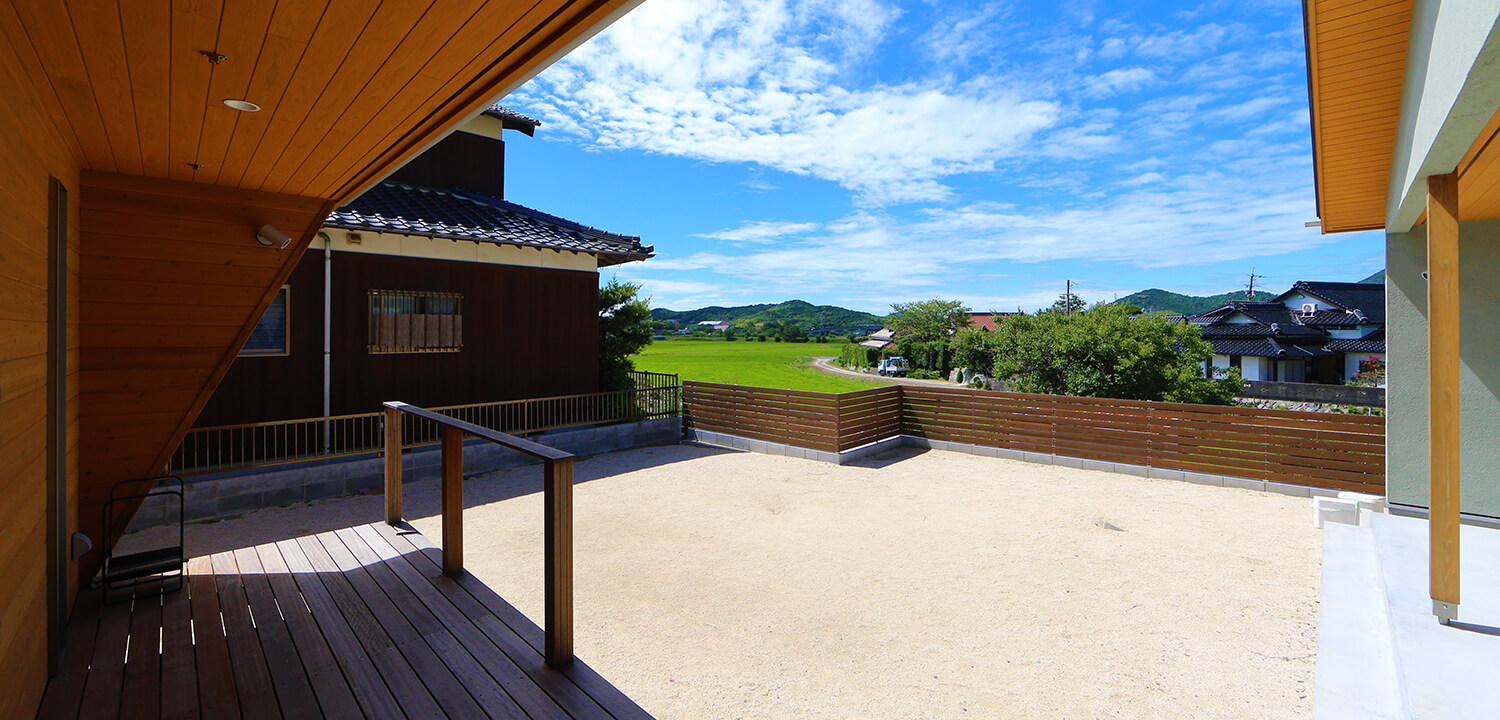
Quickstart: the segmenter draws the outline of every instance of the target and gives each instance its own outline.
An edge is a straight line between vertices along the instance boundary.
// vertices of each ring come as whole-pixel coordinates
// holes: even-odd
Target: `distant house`
[[[1385,359],[1383,285],[1373,284],[1299,281],[1290,290],[1269,301],[1234,301],[1203,314],[1185,319],[1199,328],[1203,338],[1213,346],[1215,355],[1208,365],[1221,368],[1238,368],[1246,380],[1339,384],[1349,380],[1371,361]]]
[[[868,339],[860,342],[859,344],[868,347],[879,349],[884,349],[893,345],[894,341],[895,331],[888,328],[882,328],[882,329],[870,335]]]
[[[426,407],[595,392],[598,388],[598,269],[650,257],[653,249],[636,238],[591,228],[504,200],[504,130],[532,135],[539,122],[495,105],[355,199],[333,212],[262,318],[199,417],[198,426],[237,424],[369,412],[387,400],[402,400]]]
[[[702,327],[706,327],[715,332],[722,332],[733,326],[731,321],[706,320],[700,321],[695,325]]]
[[[984,330],[993,331],[998,329],[999,324],[1004,322],[1007,318],[1021,313],[970,312],[969,323],[971,327],[975,327]]]

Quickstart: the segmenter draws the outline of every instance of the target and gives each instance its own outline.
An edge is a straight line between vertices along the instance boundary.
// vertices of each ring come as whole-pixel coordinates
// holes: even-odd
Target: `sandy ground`
[[[576,496],[577,654],[662,720],[728,718],[1286,718],[1311,716],[1321,536],[1311,527],[1305,499],[941,452],[904,450],[854,466],[675,445],[600,456],[579,463]],[[539,467],[469,479],[465,542],[467,567],[535,620],[542,618],[542,524]],[[190,528],[190,552],[201,552],[377,520],[382,498],[371,496],[254,513],[244,518]],[[415,482],[407,488],[407,512],[428,538],[439,538],[435,485]]]

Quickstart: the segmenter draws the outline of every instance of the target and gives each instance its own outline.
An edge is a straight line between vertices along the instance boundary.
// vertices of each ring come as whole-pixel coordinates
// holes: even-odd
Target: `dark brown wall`
[[[283,356],[242,356],[236,359],[195,423],[198,427],[316,416],[322,416],[322,387],[321,354],[322,349],[323,255],[320,240],[315,240],[289,278],[288,313],[289,355]]]
[[[456,131],[396,171],[388,178],[392,181],[441,189],[461,188],[504,199],[504,172],[505,146],[502,140]]]
[[[595,392],[598,386],[597,273],[335,252],[333,262],[332,414],[375,412],[383,401],[400,400],[421,406],[437,406]],[[321,341],[322,256],[316,247],[308,252],[291,280],[291,354],[287,357],[242,357],[236,361],[197,424],[203,426],[320,416],[322,399]],[[463,293],[463,351],[449,353],[370,354],[366,346],[369,289]]]

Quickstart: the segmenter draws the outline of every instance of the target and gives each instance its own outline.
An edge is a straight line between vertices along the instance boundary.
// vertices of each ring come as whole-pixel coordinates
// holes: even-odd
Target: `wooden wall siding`
[[[598,275],[594,273],[352,253],[334,253],[332,265],[333,277],[332,414],[376,412],[383,401],[400,400],[427,407],[591,393],[598,390]],[[242,357],[237,359],[195,424],[208,426],[314,417],[322,415],[322,254],[316,246],[305,255],[290,280],[292,349],[287,357]],[[433,292],[455,292],[463,294],[463,347],[462,351],[372,355],[367,348],[368,292],[375,289]]]
[[[257,229],[268,223],[284,229],[314,227],[329,210],[327,201],[119,175],[84,172],[81,186],[80,335],[80,528],[101,546],[99,512],[112,484],[159,473],[309,241],[305,235],[284,250],[263,246],[254,239]],[[93,573],[101,553],[95,551],[79,567],[86,576]]]
[[[1384,228],[1387,180],[1395,138],[1412,5],[1411,0],[1310,0],[1305,4],[1310,72],[1310,93],[1319,212],[1324,233]]]
[[[78,164],[74,159],[74,138],[51,123],[53,108],[32,81],[30,70],[38,61],[28,48],[11,46],[0,32],[0,185],[0,469],[0,574],[5,584],[0,600],[0,720],[32,718],[45,685],[47,673],[46,535],[47,531],[47,326],[49,271],[49,177],[58,177],[69,190],[69,288],[74,294],[78,285]],[[68,340],[71,355],[67,367],[69,428],[67,432],[69,497],[76,496],[77,460],[77,296],[70,293]],[[15,22],[11,8],[0,4],[0,30]],[[69,512],[70,527],[77,516]]]
[[[315,0],[275,3],[240,0],[162,0],[124,3],[76,2],[65,11],[47,0],[10,0],[0,15],[0,30],[43,84],[41,98],[86,169],[347,201],[415,152],[530,75],[541,63],[627,5],[619,0],[471,0],[367,3]],[[224,98],[243,98],[261,105],[261,113],[240,113],[221,104]],[[225,58],[216,65],[198,51],[216,51]]]
[[[690,427],[820,450],[839,451],[900,435],[1089,459],[1375,493],[1384,493],[1384,418],[1215,406],[901,386],[836,395],[689,382],[684,384],[684,413]]]
[[[1473,143],[1455,169],[1458,179],[1459,219],[1463,221],[1495,218],[1500,217],[1500,142],[1495,142],[1500,136],[1500,111],[1497,111]]]

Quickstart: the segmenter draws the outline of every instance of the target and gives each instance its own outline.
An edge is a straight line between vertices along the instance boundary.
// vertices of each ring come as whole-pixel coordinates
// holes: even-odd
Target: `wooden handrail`
[[[385,402],[385,505],[387,523],[394,525],[402,522],[401,414],[405,413],[437,423],[442,427],[441,458],[442,565],[445,575],[456,576],[463,575],[463,437],[471,435],[544,460],[545,655],[547,664],[558,669],[573,663],[573,455],[564,451],[486,428],[401,402]]]

